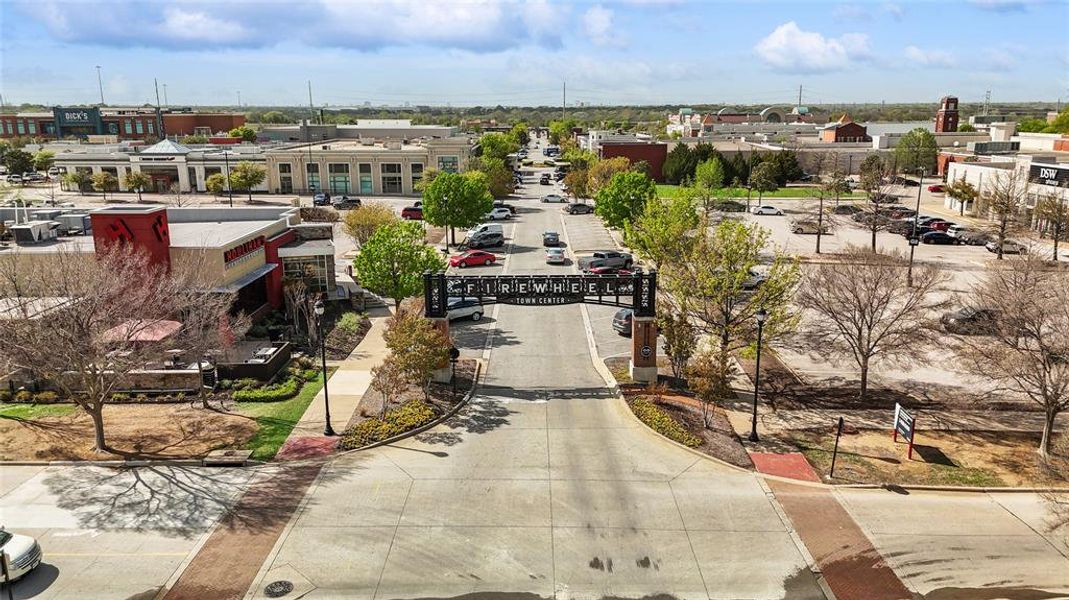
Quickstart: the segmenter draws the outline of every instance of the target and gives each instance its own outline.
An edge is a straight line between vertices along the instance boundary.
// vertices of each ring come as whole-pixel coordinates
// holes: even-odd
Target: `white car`
[[[564,203],[568,202],[567,198],[563,196],[556,194],[549,194],[541,197],[541,202],[546,203]]]
[[[10,533],[0,528],[0,551],[7,555],[11,569],[9,576],[13,582],[31,571],[40,564],[42,557],[41,547],[33,537]]]
[[[447,315],[449,320],[454,320],[464,318],[469,318],[473,321],[480,321],[483,315],[483,306],[478,298],[470,297],[449,297],[447,303]]]
[[[508,208],[503,207],[495,208],[484,216],[484,219],[489,220],[506,220],[511,219],[512,213]]]
[[[965,225],[955,225],[957,224],[951,226],[946,230],[947,234],[953,237],[957,238],[961,234],[969,230]]]
[[[770,215],[781,216],[784,214],[782,210],[777,208],[773,206],[764,205],[754,207],[751,211],[753,215]]]

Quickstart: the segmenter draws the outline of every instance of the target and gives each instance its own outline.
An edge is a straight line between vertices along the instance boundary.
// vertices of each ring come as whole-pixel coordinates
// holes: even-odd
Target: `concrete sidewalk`
[[[331,365],[338,368],[327,381],[331,412],[331,423],[335,431],[340,434],[356,411],[371,382],[371,370],[383,361],[387,353],[384,334],[391,312],[387,307],[375,307],[368,312],[372,325],[363,339],[348,357]],[[326,421],[324,395],[322,389],[316,396],[292,431],[279,453],[280,458],[291,457],[296,452],[303,458],[307,457],[305,450],[314,447],[318,450],[314,454],[330,453],[336,438],[328,438],[322,435]]]

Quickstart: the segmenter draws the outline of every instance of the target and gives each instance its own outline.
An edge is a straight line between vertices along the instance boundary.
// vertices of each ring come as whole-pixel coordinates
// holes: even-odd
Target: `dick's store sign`
[[[1037,184],[1069,188],[1069,168],[1059,166],[1047,165],[1031,165],[1029,173],[1029,181]]]

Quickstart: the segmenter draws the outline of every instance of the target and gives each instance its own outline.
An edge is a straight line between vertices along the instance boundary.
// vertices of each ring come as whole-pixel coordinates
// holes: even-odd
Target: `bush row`
[[[353,449],[384,440],[408,431],[415,429],[432,421],[436,416],[433,408],[422,400],[414,399],[386,412],[384,419],[370,418],[360,422],[346,431],[339,443],[339,447],[346,449]]]
[[[235,391],[232,396],[233,400],[241,402],[270,402],[286,400],[296,396],[303,384],[302,380],[296,377],[290,377],[280,382],[263,387],[242,389]]]
[[[51,391],[45,391],[34,393],[27,390],[20,390],[13,394],[8,390],[0,390],[0,402],[8,402],[29,403],[46,404],[55,403],[59,400],[58,393]]]
[[[702,439],[688,431],[667,413],[645,398],[639,397],[630,402],[631,407],[635,415],[644,423],[652,429],[672,440],[689,447],[696,447],[704,443]]]

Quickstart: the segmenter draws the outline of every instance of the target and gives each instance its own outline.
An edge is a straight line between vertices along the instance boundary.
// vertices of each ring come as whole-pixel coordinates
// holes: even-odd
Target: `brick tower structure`
[[[956,132],[958,129],[959,118],[958,105],[958,98],[951,96],[944,96],[941,100],[940,108],[937,112],[935,124],[935,132]]]

